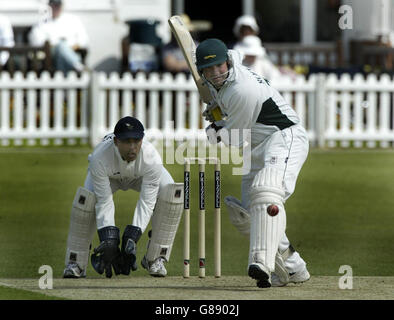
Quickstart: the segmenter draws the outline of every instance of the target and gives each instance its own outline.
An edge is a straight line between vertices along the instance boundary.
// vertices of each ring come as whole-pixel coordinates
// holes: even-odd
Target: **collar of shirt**
[[[235,81],[236,77],[236,71],[237,65],[242,64],[242,55],[238,51],[232,50],[231,49],[228,51],[229,63],[231,66],[227,80],[225,84]]]

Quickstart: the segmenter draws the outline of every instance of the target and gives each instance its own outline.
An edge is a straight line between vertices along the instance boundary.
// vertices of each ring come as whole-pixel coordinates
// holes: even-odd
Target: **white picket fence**
[[[103,73],[84,73],[78,78],[74,72],[65,77],[59,72],[52,77],[45,72],[38,78],[33,72],[24,77],[17,72],[12,79],[8,73],[1,73],[0,78],[0,140],[2,145],[21,145],[26,141],[28,145],[40,144],[45,145],[52,142],[56,145],[82,143],[97,144],[105,134],[112,132],[114,125],[121,116],[130,115],[139,118],[146,127],[146,135],[149,140],[157,141],[163,139],[177,140],[192,139],[206,140],[204,128],[209,124],[200,116],[205,105],[200,102],[197,90],[192,79],[182,74],[177,75],[152,73],[148,76],[141,74],[134,76],[127,74],[121,75],[114,73],[108,76]],[[339,79],[334,75],[314,75],[307,79],[300,75],[295,81],[287,77],[271,81],[272,86],[278,89],[295,109],[307,131],[312,145],[334,147],[392,147],[394,142],[394,80],[383,74],[379,79],[373,74],[364,79],[360,74],[351,79],[349,75],[344,75]]]
[[[67,139],[67,144],[74,144],[77,138],[81,138],[83,142],[88,142],[89,135],[88,118],[88,91],[90,83],[90,77],[87,73],[78,78],[75,73],[71,73],[65,78],[62,73],[56,73],[53,78],[46,72],[42,73],[39,79],[33,71],[25,77],[20,73],[16,73],[12,79],[6,71],[0,74],[0,137],[2,145],[9,145],[11,139],[17,145],[21,145],[25,139],[29,145],[34,145],[38,140],[43,145],[47,145],[50,139],[54,139],[54,144],[63,144],[63,139]]]
[[[92,76],[92,92],[98,92],[92,96],[92,104],[94,112],[92,112],[92,132],[91,140],[93,145],[100,141],[105,134],[112,131],[118,119],[123,116],[128,115],[134,116],[140,120],[146,128],[146,135],[149,140],[166,139],[176,140],[193,139],[206,140],[205,127],[209,124],[200,116],[205,106],[200,101],[198,92],[192,78],[187,78],[182,72],[174,77],[168,73],[161,75],[154,73],[150,74],[148,79],[145,74],[140,73],[133,77],[129,74],[125,74],[121,78],[117,73],[113,73],[107,77],[104,73],[99,73]]]
[[[374,147],[379,146],[385,148],[389,147],[394,142],[394,110],[393,105],[394,81],[387,75],[382,75],[378,81],[376,75],[369,75],[366,80],[360,75],[356,75],[353,80],[346,74],[341,77],[340,82],[334,75],[330,75],[326,80],[325,87],[326,104],[325,102],[326,114],[326,128],[324,134],[324,138],[329,147],[336,146],[338,140],[341,147],[349,147],[352,141],[355,147],[359,147],[363,146],[365,141],[367,147]]]

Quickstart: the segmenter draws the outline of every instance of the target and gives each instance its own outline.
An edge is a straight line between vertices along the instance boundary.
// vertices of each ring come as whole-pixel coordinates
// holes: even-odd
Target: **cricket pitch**
[[[302,284],[290,284],[284,287],[261,289],[257,287],[254,280],[245,276],[224,276],[220,278],[209,276],[204,279],[193,276],[187,279],[181,277],[171,276],[164,278],[155,278],[143,276],[132,277],[120,276],[109,279],[102,277],[91,277],[83,279],[71,279],[53,278],[53,289],[39,289],[39,279],[0,279],[0,285],[44,294],[56,297],[77,300],[202,300],[309,300],[394,300],[394,277],[353,277],[353,289],[340,289],[338,283],[339,277],[333,276],[312,276],[310,280]]]

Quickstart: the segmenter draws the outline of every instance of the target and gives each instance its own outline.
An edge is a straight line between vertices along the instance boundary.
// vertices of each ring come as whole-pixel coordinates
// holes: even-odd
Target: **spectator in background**
[[[171,41],[163,47],[162,58],[162,62],[164,71],[175,73],[182,72],[189,73],[189,69],[186,61],[184,58],[182,51],[177,42],[175,38],[172,33],[171,37]],[[196,45],[198,45],[198,32],[207,31],[211,29],[212,25],[209,21],[191,21],[188,15],[182,13],[181,17],[187,27],[193,38]]]
[[[237,43],[242,41],[244,37],[251,35],[258,36],[260,30],[255,18],[253,16],[249,15],[245,15],[238,17],[233,28],[233,32],[237,40]]]
[[[7,16],[3,15],[0,15],[0,47],[13,47],[15,43],[14,38],[12,26],[10,21]],[[4,51],[0,52],[0,65],[3,66],[7,63],[9,57],[9,53]]]
[[[188,73],[189,69],[186,61],[183,56],[182,52],[178,45],[176,39],[172,33],[170,42],[164,46],[163,51],[162,62],[164,71],[175,73],[182,72]]]
[[[250,68],[251,70],[269,80],[270,80],[281,75],[280,71],[270,60],[263,46],[262,46],[260,38],[254,35],[246,35],[241,41],[237,42],[233,49],[238,51],[242,53],[244,57],[242,63],[242,64]]]
[[[155,72],[161,70],[160,62],[162,47],[163,46],[161,37],[157,33],[157,27],[161,22],[158,20],[147,18],[149,19],[139,19],[126,21],[129,27],[129,32],[127,45],[125,49],[128,52],[124,52],[128,57],[128,64],[127,68],[132,72]]]
[[[255,18],[253,16],[245,15],[237,18],[233,30],[234,34],[238,40],[233,47],[233,49],[241,52],[244,56],[242,64],[248,67],[258,74],[264,77],[268,80],[284,75],[290,76],[293,80],[297,74],[293,70],[287,67],[278,67],[273,64],[268,55],[258,35],[260,30]]]
[[[76,51],[79,49],[87,49],[88,45],[88,37],[84,26],[77,16],[63,12],[62,0],[49,0],[49,5],[53,16],[47,21],[41,22],[32,28],[29,38],[31,45],[38,46],[42,46],[47,41],[50,43],[51,47],[52,56],[56,70],[67,72],[73,70],[80,72],[87,68],[83,65],[81,55]]]

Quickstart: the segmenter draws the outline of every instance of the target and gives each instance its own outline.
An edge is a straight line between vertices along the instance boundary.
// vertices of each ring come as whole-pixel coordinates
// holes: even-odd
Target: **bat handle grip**
[[[211,110],[212,115],[216,122],[217,121],[222,120],[222,117],[220,107],[217,107]]]

